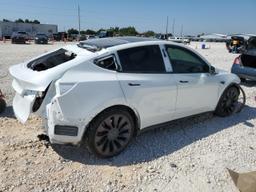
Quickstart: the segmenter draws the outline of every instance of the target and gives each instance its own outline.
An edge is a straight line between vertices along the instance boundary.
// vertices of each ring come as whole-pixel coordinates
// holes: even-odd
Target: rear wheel
[[[134,130],[135,126],[132,116],[129,112],[120,108],[113,108],[103,112],[94,119],[91,123],[88,129],[87,134],[87,144],[90,151],[96,155],[103,158],[111,157],[116,155],[123,151],[127,146],[131,140],[134,134]]]
[[[217,107],[215,111],[215,114],[219,116],[224,117],[228,116],[234,113],[236,109],[238,102],[239,95],[240,93],[238,89],[234,86],[230,87],[226,90],[224,92],[220,99]]]

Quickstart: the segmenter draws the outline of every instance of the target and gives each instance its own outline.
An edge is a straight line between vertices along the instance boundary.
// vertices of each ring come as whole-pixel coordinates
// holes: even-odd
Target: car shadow
[[[142,133],[131,142],[131,143],[126,150],[117,156],[107,159],[100,159],[87,151],[85,147],[78,147],[63,145],[52,145],[52,148],[62,157],[64,161],[72,161],[79,162],[83,164],[103,165],[118,166],[124,166],[134,164],[138,164],[144,162],[148,162],[163,156],[165,156],[183,148],[197,141],[228,128],[241,123],[247,128],[250,129],[255,126],[249,122],[252,119],[256,118],[256,109],[249,106],[246,106],[241,112],[225,118],[217,117],[210,113],[208,113],[171,122],[168,126],[163,127]]]
[[[15,119],[16,118],[14,114],[13,107],[11,106],[7,106],[3,112],[1,114],[0,112],[0,117],[4,117],[11,118]]]

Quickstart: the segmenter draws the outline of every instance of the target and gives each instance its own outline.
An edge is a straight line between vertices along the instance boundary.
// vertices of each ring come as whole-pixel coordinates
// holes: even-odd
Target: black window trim
[[[111,54],[110,54],[94,59],[93,62],[95,65],[101,68],[106,70],[120,72],[121,68],[120,64],[118,62],[115,54],[113,53]],[[114,70],[108,69],[101,66],[97,64],[98,62],[106,59],[111,58],[111,56],[114,60],[114,61],[116,69]]]
[[[183,47],[175,45],[165,44],[164,47],[165,45],[165,50],[167,54],[167,56],[169,59],[171,66],[172,64],[172,62],[170,57],[168,53],[168,47],[174,48],[178,48],[182,50],[184,50],[190,53],[197,58],[202,62],[209,67],[209,71],[207,72],[193,72],[195,73],[190,72],[186,73],[181,73],[175,72],[173,71],[168,73],[175,74],[206,74],[210,73],[210,70],[211,66],[206,62],[198,55],[192,51]],[[173,65],[172,68],[173,70]]]
[[[171,72],[167,72],[164,59],[163,57],[162,50],[159,44],[150,44],[148,45],[143,45],[131,47],[126,48],[122,49],[116,51],[116,55],[117,59],[116,61],[118,61],[118,65],[120,66],[120,71],[118,71],[119,73],[134,74],[168,74]],[[164,66],[164,70],[166,71],[162,72],[125,72],[123,71],[121,62],[119,56],[118,51],[120,51],[133,48],[141,47],[145,47],[147,46],[158,46],[163,62]]]

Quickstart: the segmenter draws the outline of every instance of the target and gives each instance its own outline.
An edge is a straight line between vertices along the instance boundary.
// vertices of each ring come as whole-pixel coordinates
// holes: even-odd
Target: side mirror
[[[216,72],[215,67],[211,66],[210,65],[209,73],[213,75],[217,73]]]

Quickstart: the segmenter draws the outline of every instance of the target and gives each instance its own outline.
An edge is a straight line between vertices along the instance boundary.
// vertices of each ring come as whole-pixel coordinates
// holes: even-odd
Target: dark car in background
[[[35,41],[34,39],[35,43],[36,44],[48,44],[48,36],[46,34],[40,33],[35,35]]]
[[[16,32],[14,32],[11,37],[11,41],[12,43],[16,43],[25,44],[28,39],[29,41],[29,36],[26,32],[20,31]]]
[[[59,32],[57,33],[53,33],[53,40],[56,41],[64,41],[64,39],[67,39],[68,35],[66,32]]]
[[[254,36],[249,38],[245,46],[245,48],[241,55],[235,59],[234,63],[232,67],[231,72],[239,76],[242,82],[248,79],[256,81],[256,36]]]
[[[238,36],[232,36],[231,39],[226,42],[226,46],[229,52],[232,53],[230,52],[235,53],[240,53],[244,50],[246,43],[246,39],[245,41],[244,37]]]
[[[100,38],[113,37],[113,32],[111,31],[101,30],[98,34],[97,36]]]

